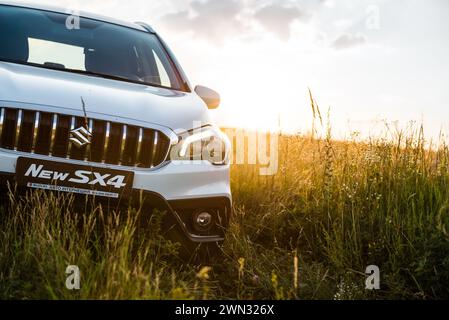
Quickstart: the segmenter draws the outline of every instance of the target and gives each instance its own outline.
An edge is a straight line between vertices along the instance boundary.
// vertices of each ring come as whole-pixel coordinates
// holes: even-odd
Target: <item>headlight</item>
[[[193,130],[180,135],[180,140],[178,144],[172,147],[170,154],[170,160],[206,160],[215,165],[224,165],[229,163],[229,155],[231,147],[231,144],[227,136],[217,128],[211,127],[205,127]]]

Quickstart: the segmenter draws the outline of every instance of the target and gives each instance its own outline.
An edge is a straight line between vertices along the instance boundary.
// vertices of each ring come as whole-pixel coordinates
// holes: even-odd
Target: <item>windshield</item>
[[[0,6],[0,60],[60,70],[70,72],[74,72],[133,82],[182,90],[183,85],[173,63],[161,44],[158,38],[153,34],[113,24],[80,17],[76,22],[67,19],[72,19],[69,15],[32,9],[9,6]]]

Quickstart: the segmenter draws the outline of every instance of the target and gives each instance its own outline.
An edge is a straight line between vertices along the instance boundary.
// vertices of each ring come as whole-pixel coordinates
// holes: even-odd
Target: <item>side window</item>
[[[170,87],[172,86],[170,79],[166,70],[161,61],[159,57],[154,50],[152,50],[153,54],[156,64],[158,71],[160,84],[163,86]]]

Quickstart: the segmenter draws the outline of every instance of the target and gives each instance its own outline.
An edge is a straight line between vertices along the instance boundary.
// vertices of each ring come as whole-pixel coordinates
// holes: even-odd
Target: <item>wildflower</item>
[[[197,273],[196,277],[202,280],[208,280],[209,278],[209,273],[212,269],[212,268],[208,266],[205,266],[201,268],[201,270]]]

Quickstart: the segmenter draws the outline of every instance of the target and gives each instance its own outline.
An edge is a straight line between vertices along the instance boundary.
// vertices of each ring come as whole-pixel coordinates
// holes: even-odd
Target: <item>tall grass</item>
[[[191,265],[178,258],[178,247],[159,236],[160,214],[155,214],[144,232],[138,226],[139,209],[131,209],[116,213],[107,213],[100,207],[76,213],[68,209],[73,198],[67,195],[55,195],[35,192],[20,200],[13,191],[3,205],[0,217],[0,298],[36,299],[211,299],[370,299],[375,298],[426,299],[449,298],[449,174],[448,169],[449,149],[444,143],[427,149],[422,129],[397,134],[395,139],[372,139],[363,142],[333,140],[329,123],[325,128],[323,137],[280,136],[280,167],[277,176],[260,176],[257,166],[241,165],[232,167],[232,184],[235,214],[220,255],[207,266]],[[81,289],[73,292],[65,288],[65,267],[77,264],[81,271]],[[365,290],[365,268],[373,264],[379,266],[381,274],[381,289],[377,291]]]

